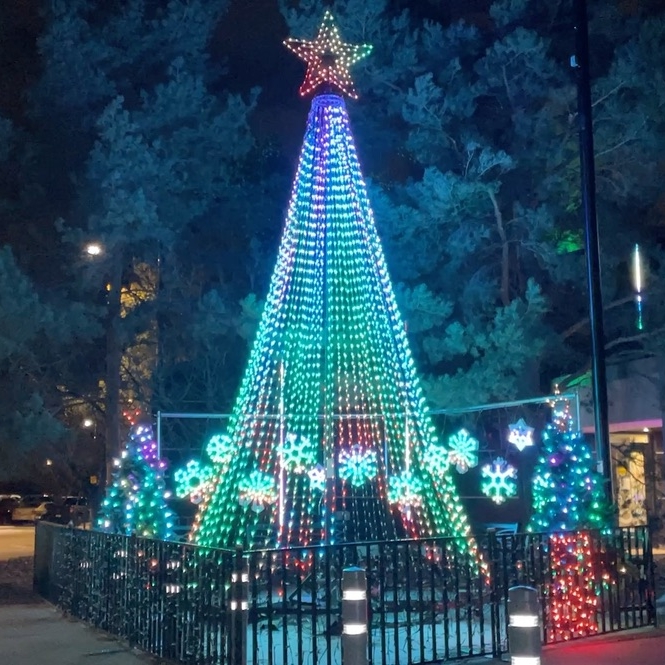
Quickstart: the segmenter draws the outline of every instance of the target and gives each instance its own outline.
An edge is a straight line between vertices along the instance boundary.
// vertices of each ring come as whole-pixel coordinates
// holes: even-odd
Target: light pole
[[[612,505],[614,499],[609,432],[608,406],[601,279],[600,251],[597,220],[594,150],[589,59],[588,16],[586,0],[574,0],[576,45],[575,54],[571,62],[577,73],[579,142],[581,179],[581,198],[585,229],[586,264],[589,298],[594,416],[594,429],[598,468],[604,477],[607,496]]]

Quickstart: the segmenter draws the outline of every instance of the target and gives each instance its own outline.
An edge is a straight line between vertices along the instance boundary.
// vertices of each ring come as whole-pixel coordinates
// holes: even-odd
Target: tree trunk
[[[120,408],[122,347],[119,328],[120,324],[122,275],[122,260],[119,255],[113,261],[108,287],[107,298],[108,306],[106,340],[106,393],[105,397],[106,425],[105,452],[105,468],[106,474],[105,483],[110,482],[112,460],[120,454]]]
[[[502,251],[501,262],[501,284],[500,288],[502,305],[506,307],[510,304],[511,300],[510,295],[510,248],[506,231],[503,222],[503,218],[496,196],[492,190],[488,188],[488,194],[492,203],[493,208],[498,231],[501,242]]]

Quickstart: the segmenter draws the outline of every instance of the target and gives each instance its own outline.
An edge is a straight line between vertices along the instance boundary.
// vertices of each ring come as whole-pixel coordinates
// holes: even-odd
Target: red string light
[[[552,641],[568,640],[596,634],[598,630],[597,617],[597,597],[595,585],[591,538],[587,533],[552,534],[549,541],[550,549],[551,575],[548,603],[549,623],[553,632]]]

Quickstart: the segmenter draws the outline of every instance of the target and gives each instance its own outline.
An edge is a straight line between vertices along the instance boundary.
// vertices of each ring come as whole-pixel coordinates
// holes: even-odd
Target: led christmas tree
[[[601,530],[608,526],[609,508],[605,499],[601,476],[593,468],[593,461],[590,449],[582,433],[572,429],[572,417],[567,403],[555,405],[552,422],[542,436],[542,449],[535,471],[533,486],[533,514],[527,530],[551,533],[547,546],[550,563],[550,583],[546,590],[548,601],[548,630],[553,641],[591,635],[597,632],[597,599],[596,574],[589,530]]]
[[[164,473],[165,465],[157,456],[157,446],[151,425],[139,423],[132,426],[130,431],[127,445],[120,457],[114,460],[113,478],[101,506],[97,527],[105,532],[162,539],[171,539],[174,521],[173,516],[166,503],[169,494],[165,489]]]
[[[370,46],[344,44],[328,11],[315,41],[287,40],[286,45],[308,63],[301,95],[315,91],[276,265],[262,317],[227,432],[236,452],[226,465],[218,466],[209,492],[201,504],[192,532],[193,541],[207,546],[290,546],[395,537],[398,532],[411,536],[446,535],[459,537],[459,548],[475,559],[475,548],[464,511],[451,478],[446,448],[438,442],[423,396],[396,303],[351,134],[344,96],[356,97],[348,68],[370,52]]]
[[[604,493],[601,476],[594,468],[594,461],[589,447],[582,433],[571,429],[572,418],[567,406],[558,405],[554,410],[552,423],[548,424],[542,436],[542,446],[533,481],[533,511],[528,530],[536,532],[568,531],[578,529],[600,529],[606,526],[609,512]]]

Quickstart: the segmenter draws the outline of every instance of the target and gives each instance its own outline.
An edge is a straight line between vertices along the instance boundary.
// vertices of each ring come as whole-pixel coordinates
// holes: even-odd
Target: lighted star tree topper
[[[368,55],[372,49],[371,45],[364,44],[356,45],[343,43],[331,12],[326,10],[319,32],[315,40],[311,41],[289,38],[283,43],[308,65],[305,79],[300,89],[301,95],[306,96],[323,84],[329,84],[347,96],[354,99],[358,98],[350,73],[350,67]]]
[[[356,97],[348,67],[369,53],[370,47],[343,43],[328,11],[315,41],[288,40],[287,46],[307,62],[307,76],[300,92],[323,92],[313,99],[278,256],[260,324],[229,423],[228,434],[235,452],[224,472],[215,475],[209,497],[201,504],[191,535],[200,545],[230,547],[238,543],[257,547],[390,539],[403,527],[408,536],[444,535],[457,537],[463,551],[474,561],[477,553],[464,510],[448,470],[445,449],[439,444],[422,392],[398,309],[361,172],[342,95]],[[424,462],[425,450],[438,459],[436,467],[429,468]],[[335,519],[338,512],[349,519]]]

